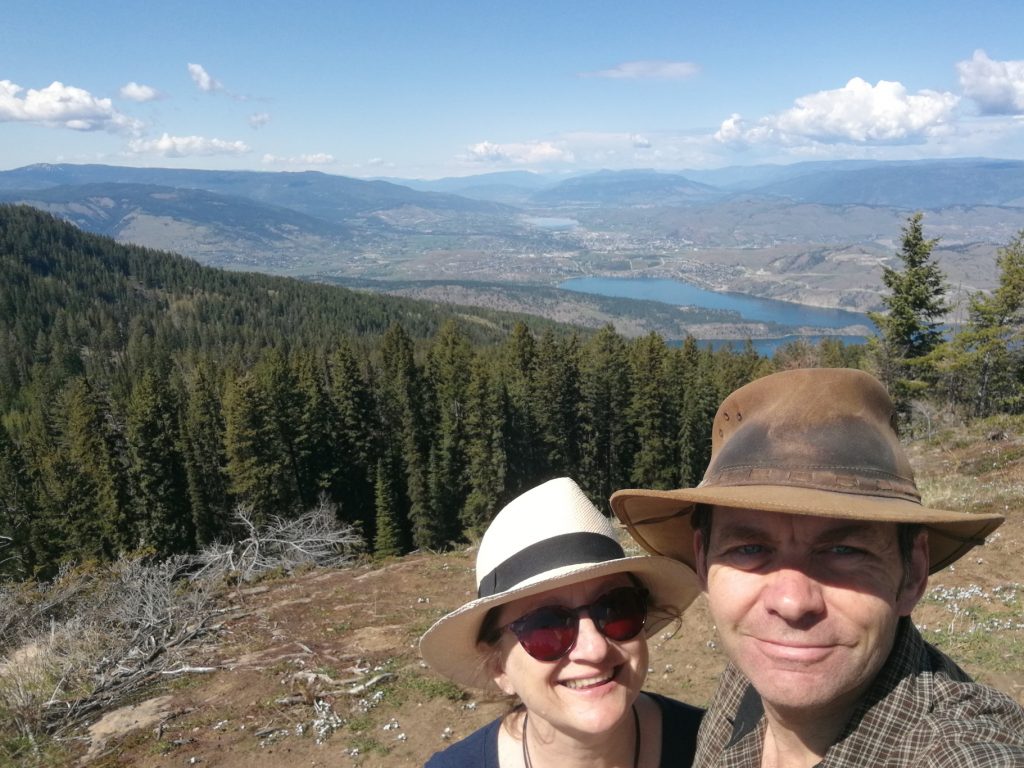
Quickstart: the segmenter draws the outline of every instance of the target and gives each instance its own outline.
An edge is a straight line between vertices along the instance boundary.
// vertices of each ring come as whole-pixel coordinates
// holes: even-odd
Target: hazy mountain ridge
[[[581,275],[668,277],[690,281],[703,287],[812,304],[860,310],[878,308],[882,267],[891,263],[902,227],[911,210],[925,210],[925,235],[941,239],[937,254],[953,285],[966,292],[994,286],[996,251],[1024,227],[1024,163],[993,158],[914,162],[816,161],[783,166],[756,166],[670,173],[648,170],[584,173],[571,176],[508,172],[435,180],[359,180],[316,172],[286,173],[211,171],[83,165],[39,165],[0,172],[0,199],[24,202],[55,213],[89,231],[108,234],[120,240],[178,252],[209,264],[296,275],[322,274],[347,279],[464,280],[551,285]]]

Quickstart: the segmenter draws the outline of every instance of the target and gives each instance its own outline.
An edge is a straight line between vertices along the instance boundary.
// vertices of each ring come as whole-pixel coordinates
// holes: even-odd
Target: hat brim
[[[649,615],[644,633],[650,636],[666,625],[673,617],[657,612],[658,607],[668,607],[682,614],[701,591],[694,571],[679,561],[663,557],[635,556],[597,563],[562,568],[540,575],[522,586],[488,597],[475,599],[441,618],[420,639],[420,655],[435,671],[461,685],[484,690],[498,690],[477,641],[481,625],[488,611],[501,605],[553,589],[619,573],[630,573],[636,576],[650,592],[650,602],[654,609]]]
[[[1003,516],[995,514],[974,514],[929,508],[905,499],[778,485],[747,485],[723,487],[702,487],[662,491],[642,489],[624,489],[613,493],[610,502],[612,509],[638,543],[650,553],[674,558],[695,569],[695,557],[689,515],[698,503],[779,513],[867,521],[920,524],[928,530],[930,554],[929,573],[933,573],[956,561],[973,547],[984,543],[986,537],[1004,521]]]

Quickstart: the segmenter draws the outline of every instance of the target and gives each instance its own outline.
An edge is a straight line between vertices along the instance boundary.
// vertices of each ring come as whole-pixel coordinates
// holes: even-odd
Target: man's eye
[[[830,547],[828,551],[832,554],[843,555],[850,555],[859,554],[863,551],[850,545],[837,544]]]
[[[733,551],[742,555],[754,555],[764,552],[764,546],[757,544],[745,544],[734,548]]]

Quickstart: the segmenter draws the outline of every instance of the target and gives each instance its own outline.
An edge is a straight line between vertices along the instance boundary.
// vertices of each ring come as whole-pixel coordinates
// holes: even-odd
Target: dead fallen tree
[[[238,508],[235,513],[236,524],[246,534],[231,543],[209,547],[197,555],[193,579],[217,581],[230,578],[243,582],[249,582],[268,572],[282,570],[288,573],[301,566],[343,567],[352,563],[364,548],[364,540],[352,526],[338,525],[334,507],[322,498],[317,507],[298,517],[292,519],[273,516],[262,526],[257,524],[250,509],[244,506]]]

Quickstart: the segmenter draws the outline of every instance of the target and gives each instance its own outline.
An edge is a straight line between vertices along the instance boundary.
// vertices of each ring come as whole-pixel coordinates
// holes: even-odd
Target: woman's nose
[[[609,641],[598,629],[592,619],[588,616],[579,618],[578,634],[575,645],[568,655],[571,660],[581,660],[594,661],[602,659],[608,653]]]

